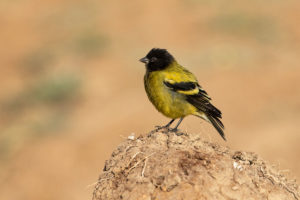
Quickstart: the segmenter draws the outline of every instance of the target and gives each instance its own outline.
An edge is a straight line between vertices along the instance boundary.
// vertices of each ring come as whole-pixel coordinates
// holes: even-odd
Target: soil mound
[[[224,199],[251,199],[255,200],[264,199],[273,200],[294,199],[299,200],[299,188],[295,181],[288,180],[276,169],[254,153],[237,151],[233,151],[228,148],[204,141],[199,136],[163,129],[161,130],[155,130],[146,135],[134,139],[132,138],[119,145],[112,154],[110,159],[106,161],[103,172],[100,176],[93,195],[94,200],[124,199],[143,200],[180,200],[185,199],[189,200],[210,199],[219,200]]]

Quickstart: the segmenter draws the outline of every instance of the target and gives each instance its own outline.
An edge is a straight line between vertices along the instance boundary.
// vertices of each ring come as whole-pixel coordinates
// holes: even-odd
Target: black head
[[[155,71],[162,70],[168,67],[174,60],[173,56],[165,49],[153,48],[144,58],[140,59],[140,61],[146,64],[147,70],[151,71]]]

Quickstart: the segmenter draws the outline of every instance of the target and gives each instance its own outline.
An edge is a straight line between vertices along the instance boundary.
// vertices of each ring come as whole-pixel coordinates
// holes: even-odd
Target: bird
[[[146,70],[144,77],[144,85],[148,98],[157,110],[167,117],[172,119],[171,121],[161,128],[169,128],[172,123],[177,119],[179,119],[178,123],[172,130],[176,131],[185,117],[189,115],[193,115],[203,119],[208,122],[211,123],[225,141],[224,126],[221,121],[222,115],[221,111],[211,103],[211,98],[208,94],[199,84],[195,75],[179,64],[171,54],[166,49],[156,48],[152,48],[146,56],[140,59],[139,61],[145,64]]]

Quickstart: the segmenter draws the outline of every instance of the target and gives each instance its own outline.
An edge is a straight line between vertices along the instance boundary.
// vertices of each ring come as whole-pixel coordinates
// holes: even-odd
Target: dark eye
[[[153,62],[157,61],[157,58],[156,57],[152,57],[150,61]]]

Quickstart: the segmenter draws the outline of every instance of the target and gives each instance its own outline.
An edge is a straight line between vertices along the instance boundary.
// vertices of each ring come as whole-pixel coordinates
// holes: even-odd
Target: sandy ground
[[[143,86],[144,66],[137,60],[142,57],[153,47],[167,48],[181,64],[193,71],[201,84],[213,99],[213,103],[222,110],[228,143],[223,142],[214,129],[208,124],[195,117],[187,117],[180,128],[201,136],[206,140],[216,142],[236,150],[253,151],[280,168],[290,177],[300,179],[299,143],[300,137],[298,126],[300,122],[299,55],[300,30],[298,24],[300,17],[300,4],[296,0],[284,1],[247,1],[242,3],[237,1],[163,1],[75,1],[30,1],[3,1],[0,5],[0,24],[2,28],[0,32],[0,75],[2,86],[0,90],[0,153],[0,199],[91,199],[94,184],[113,149],[130,134],[145,134],[156,125],[166,124],[169,120],[156,111],[146,97]]]

